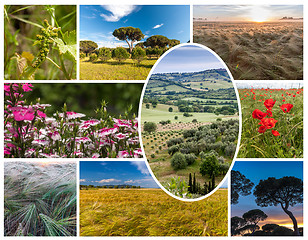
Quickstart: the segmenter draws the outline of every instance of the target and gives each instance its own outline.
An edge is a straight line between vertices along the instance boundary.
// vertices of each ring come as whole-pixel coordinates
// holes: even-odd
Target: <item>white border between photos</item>
[[[3,33],[4,35],[3,20],[3,6],[6,4],[16,4],[21,5],[30,4],[43,5],[47,4],[58,5],[76,5],[77,9],[77,40],[79,40],[79,9],[80,5],[102,5],[115,4],[158,5],[239,5],[268,5],[269,1],[261,0],[255,3],[250,0],[220,0],[218,3],[217,0],[179,0],[175,1],[171,0],[131,0],[127,1],[121,0],[81,0],[77,1],[69,0],[52,0],[54,1],[46,0],[5,0],[0,2],[0,34],[2,34],[0,38],[0,76],[2,81],[4,78],[4,50],[3,48],[4,44]],[[20,159],[16,160],[12,159],[4,159],[3,144],[3,126],[0,130],[1,139],[0,143],[0,151],[2,158],[0,166],[0,179],[1,193],[0,200],[1,204],[0,211],[0,239],[4,234],[4,208],[3,204],[4,198],[4,190],[3,186],[4,182],[4,161],[25,161],[25,159]],[[146,80],[96,80],[73,80],[69,81],[59,80],[43,80],[41,81],[19,81],[17,82],[46,83],[103,83],[146,83]],[[270,5],[304,5],[304,41],[305,43],[306,29],[307,31],[306,25],[307,7],[304,0],[271,0]],[[74,239],[86,239],[84,237],[79,236],[79,205],[77,203],[77,237],[70,237]],[[272,159],[233,159],[232,167],[235,161],[267,161]],[[228,207],[228,218],[229,220],[231,215],[230,192],[230,177],[229,180],[229,191],[228,198],[229,202]],[[79,160],[75,160],[77,168],[76,176],[77,178],[77,186],[79,186],[79,178],[80,171],[79,166]],[[132,161],[132,159],[100,159],[94,161]],[[37,237],[4,237],[8,239],[27,239],[31,240],[38,239]],[[200,239],[200,237],[167,237],[170,239]],[[106,239],[110,238],[115,239],[121,239],[126,237],[94,237],[94,239]],[[41,239],[45,240],[62,239],[61,237],[39,237]],[[308,63],[304,62],[304,80],[308,70]],[[193,27],[192,15],[191,18],[191,42],[193,42]],[[3,112],[4,97],[1,93],[1,111]],[[77,79],[79,79],[79,60],[77,63]],[[77,187],[77,202],[79,202],[79,187]],[[307,110],[304,104],[304,120],[307,114],[305,113]],[[72,162],[74,159],[62,159],[60,160]],[[304,203],[304,220],[307,213]],[[38,159],[27,159],[27,161],[41,161]],[[307,133],[306,127],[304,128],[304,140]],[[306,48],[304,43],[304,57],[306,57]],[[148,161],[145,159],[135,159],[135,161]],[[304,95],[304,103],[307,101],[308,96]],[[304,162],[304,172],[307,172],[306,164]],[[148,239],[151,237],[137,237],[140,239]],[[305,219],[304,222],[304,232],[307,226]],[[1,84],[0,90],[3,94],[3,84]],[[165,239],[166,237],[155,237],[155,239]],[[278,159],[282,161],[288,161],[292,159]],[[294,239],[294,237],[284,237],[284,239]],[[306,188],[304,188],[304,200],[306,193]],[[141,116],[139,113],[138,119],[140,123]],[[304,141],[304,149],[308,144]],[[304,161],[305,158],[296,160],[297,161]],[[2,113],[1,115],[1,121],[4,121]],[[221,237],[210,237],[213,239],[217,239]],[[81,159],[80,161],[85,161],[88,159]],[[235,80],[233,84],[239,81],[240,80]],[[191,6],[191,13],[193,12],[193,8]],[[7,83],[15,81],[4,81]],[[139,132],[140,140],[141,138],[141,133]],[[228,224],[230,230],[230,220]],[[258,82],[263,80],[254,80]],[[78,49],[78,56],[79,54],[79,47]],[[238,146],[236,151],[238,153]],[[228,238],[230,238],[230,231]],[[142,100],[143,96],[139,99]],[[287,82],[289,80],[283,80]]]

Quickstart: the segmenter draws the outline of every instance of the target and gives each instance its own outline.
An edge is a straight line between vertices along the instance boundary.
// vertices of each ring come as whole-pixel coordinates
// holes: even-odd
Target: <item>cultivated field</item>
[[[106,62],[99,61],[93,62],[88,61],[88,57],[84,59],[80,59],[80,80],[116,80],[146,80],[147,77],[153,65],[155,64],[156,60],[143,60],[140,64],[136,64],[133,60],[129,59],[124,61],[125,62],[120,63],[114,60],[109,60]]]
[[[241,99],[242,115],[242,131],[241,142],[237,158],[303,158],[303,89],[239,89],[239,94]],[[256,109],[261,111],[254,117],[253,113]],[[268,101],[274,103],[272,107],[265,102]],[[273,99],[270,101],[267,99]]]
[[[208,22],[194,21],[194,42],[202,44],[212,49],[224,60],[231,72],[235,80],[254,80],[283,79],[290,80],[303,79],[303,21],[293,22],[271,22],[263,23],[241,22]]]
[[[92,189],[80,191],[80,235],[83,236],[227,236],[228,230],[228,191],[224,189],[219,190],[206,199],[196,202],[185,202],[174,199],[160,189],[140,189],[136,190],[132,189]]]

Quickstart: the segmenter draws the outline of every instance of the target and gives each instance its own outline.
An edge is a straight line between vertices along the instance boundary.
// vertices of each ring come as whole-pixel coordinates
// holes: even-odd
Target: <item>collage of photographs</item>
[[[2,40],[3,118],[2,192],[1,236],[22,239],[36,239],[40,237],[71,237],[78,239],[88,236],[97,237],[221,237],[294,236],[303,237],[304,221],[303,179],[304,173],[304,50],[304,4],[293,5],[296,1],[289,4],[272,5],[247,3],[242,5],[180,4],[130,5],[96,1],[97,5],[76,4],[68,5],[31,5],[6,2],[1,4],[3,36]]]

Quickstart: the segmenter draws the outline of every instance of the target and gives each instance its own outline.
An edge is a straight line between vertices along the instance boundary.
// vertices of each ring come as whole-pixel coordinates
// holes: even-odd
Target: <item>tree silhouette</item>
[[[130,53],[132,53],[133,46],[134,42],[139,41],[144,38],[144,34],[142,32],[139,28],[129,27],[120,27],[122,28],[115,29],[113,33],[113,36],[119,39],[119,40],[126,41],[129,47]]]
[[[295,204],[303,202],[303,181],[297,177],[287,176],[282,178],[278,179],[271,177],[266,180],[260,180],[259,184],[255,188],[253,193],[256,198],[257,205],[263,207],[280,205],[284,212],[289,216],[293,223],[294,231],[294,235],[299,235],[299,231],[296,219],[293,214],[289,209],[290,206],[294,206]]]
[[[254,228],[252,228],[252,233],[254,233],[257,228],[257,224],[261,221],[263,221],[268,217],[262,210],[258,209],[253,209],[243,214],[243,219],[247,222],[254,226]]]
[[[243,218],[236,216],[231,218],[231,235],[234,236],[238,234],[239,234],[239,229],[240,229],[247,223]]]
[[[231,204],[236,204],[238,203],[239,195],[246,196],[250,194],[251,194],[251,190],[254,185],[253,183],[242,174],[238,171],[231,170]]]

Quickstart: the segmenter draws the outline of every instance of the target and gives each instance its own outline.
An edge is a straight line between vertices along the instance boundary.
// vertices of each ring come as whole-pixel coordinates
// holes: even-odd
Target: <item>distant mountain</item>
[[[165,80],[169,80],[183,82],[195,82],[213,80],[224,80],[228,82],[230,82],[230,78],[228,73],[225,68],[222,68],[218,69],[211,69],[198,72],[184,72],[182,73],[178,72],[166,73],[162,73],[152,74],[150,78],[150,80],[160,80],[164,81]]]

